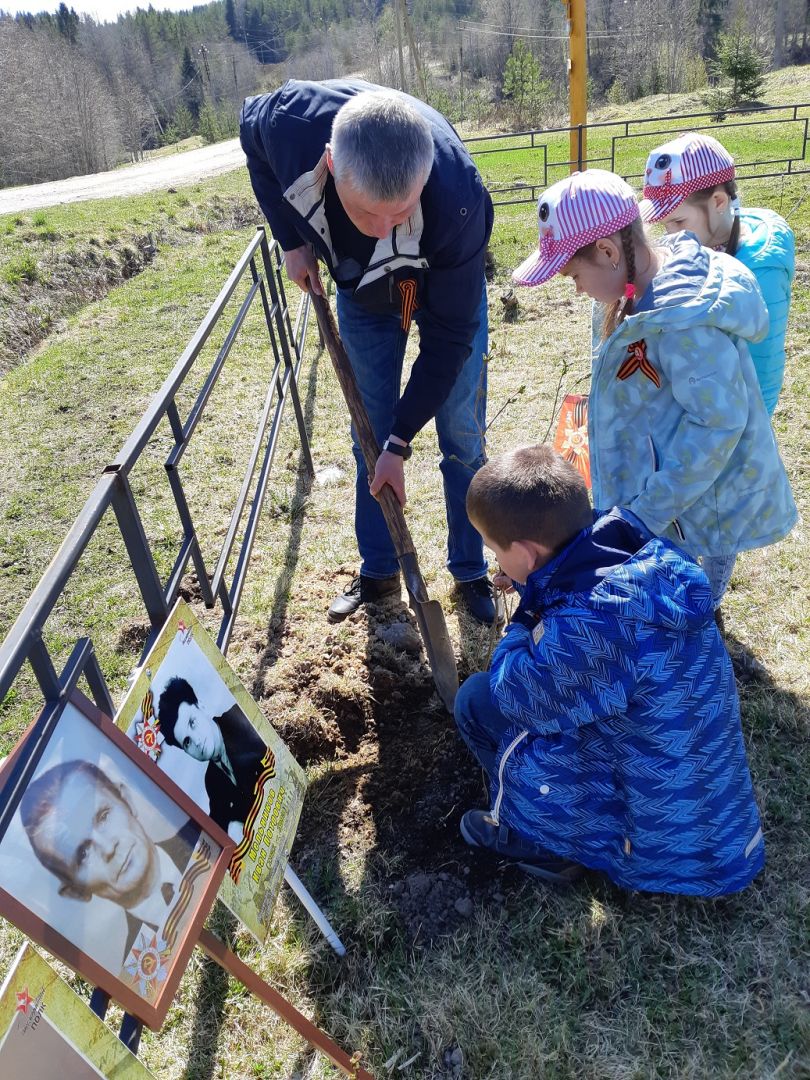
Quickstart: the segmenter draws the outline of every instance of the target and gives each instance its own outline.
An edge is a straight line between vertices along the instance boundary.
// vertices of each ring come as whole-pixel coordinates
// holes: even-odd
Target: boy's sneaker
[[[487,850],[501,857],[515,861],[520,868],[530,875],[558,884],[569,884],[579,879],[584,874],[584,868],[580,865],[555,854],[537,844],[525,839],[505,825],[496,825],[484,810],[469,810],[463,816],[460,823],[461,835],[468,845]]]

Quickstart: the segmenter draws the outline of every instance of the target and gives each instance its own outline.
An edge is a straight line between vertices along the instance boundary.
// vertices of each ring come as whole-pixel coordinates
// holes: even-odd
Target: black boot
[[[498,602],[491,581],[487,575],[467,582],[456,582],[456,592],[473,618],[482,623],[492,624],[496,617],[496,613],[499,622],[503,620],[502,605]]]
[[[332,603],[328,611],[328,620],[334,623],[342,621],[357,610],[362,604],[371,603],[377,603],[387,598],[401,595],[400,576],[397,574],[384,579],[377,579],[359,575],[355,577],[339,596]]]

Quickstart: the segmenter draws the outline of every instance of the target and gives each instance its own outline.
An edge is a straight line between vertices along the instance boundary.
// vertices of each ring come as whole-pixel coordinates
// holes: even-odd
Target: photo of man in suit
[[[263,768],[262,761],[267,751],[267,746],[236,703],[221,715],[213,716],[186,679],[176,676],[169,680],[159,697],[157,716],[166,744],[177,747],[196,760],[209,763],[205,775],[205,788],[208,796],[210,817],[238,843],[242,837],[244,824],[255,799],[255,786]]]
[[[160,842],[150,838],[136,814],[132,797],[124,784],[118,784],[92,762],[72,759],[53,766],[31,781],[20,803],[21,822],[39,862],[59,880],[59,896],[85,903],[98,896],[121,906],[126,916],[127,933],[119,961],[108,964],[113,971],[122,966],[140,929],[144,926],[157,932],[162,929],[178,895],[180,883],[201,833],[199,827],[187,818],[176,834]]]

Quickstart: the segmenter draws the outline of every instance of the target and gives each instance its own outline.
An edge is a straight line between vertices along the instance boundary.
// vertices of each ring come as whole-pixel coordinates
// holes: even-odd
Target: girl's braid
[[[627,281],[628,285],[634,285],[636,277],[635,254],[635,250],[633,239],[632,226],[626,226],[621,229],[620,234],[621,241],[627,268]],[[623,321],[628,315],[632,314],[633,308],[633,298],[629,296],[620,313],[620,317],[618,321]]]
[[[632,313],[633,307],[633,302],[631,298],[624,297],[605,307],[602,332],[602,339],[606,340],[615,330],[625,317]],[[627,269],[627,285],[634,285],[636,276],[634,234],[634,224],[622,227],[619,234]]]

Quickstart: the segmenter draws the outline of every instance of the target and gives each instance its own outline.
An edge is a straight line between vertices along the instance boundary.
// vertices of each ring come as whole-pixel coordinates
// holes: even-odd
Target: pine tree
[[[718,45],[718,57],[714,68],[716,75],[729,81],[727,92],[729,104],[733,106],[743,102],[756,100],[764,83],[766,62],[758,52],[752,38],[748,35],[743,21],[738,19],[728,33],[721,34]]]
[[[217,142],[222,137],[219,129],[218,115],[210,103],[206,102],[201,110],[199,118],[199,134],[203,139],[204,143],[208,144]]]
[[[503,96],[509,100],[515,126],[522,127],[527,122],[538,124],[537,112],[549,98],[551,89],[548,81],[541,78],[539,63],[523,40],[517,39],[506,62],[503,79]]]
[[[58,30],[60,34],[68,40],[71,44],[75,44],[80,20],[78,15],[73,8],[68,9],[66,4],[61,2],[55,16]]]
[[[724,9],[727,5],[728,0],[697,0],[696,19],[702,42],[702,56],[708,60],[713,60],[716,56],[717,41],[722,27]]]
[[[236,14],[234,0],[225,0],[225,19],[229,34],[235,41],[240,37]]]
[[[199,71],[191,55],[190,49],[187,45],[184,50],[181,69],[182,100],[193,118],[195,125],[198,120],[204,97],[202,82]]]
[[[174,114],[171,124],[166,131],[164,135],[164,143],[169,144],[181,141],[189,137],[195,133],[196,122],[189,109],[182,103]]]

